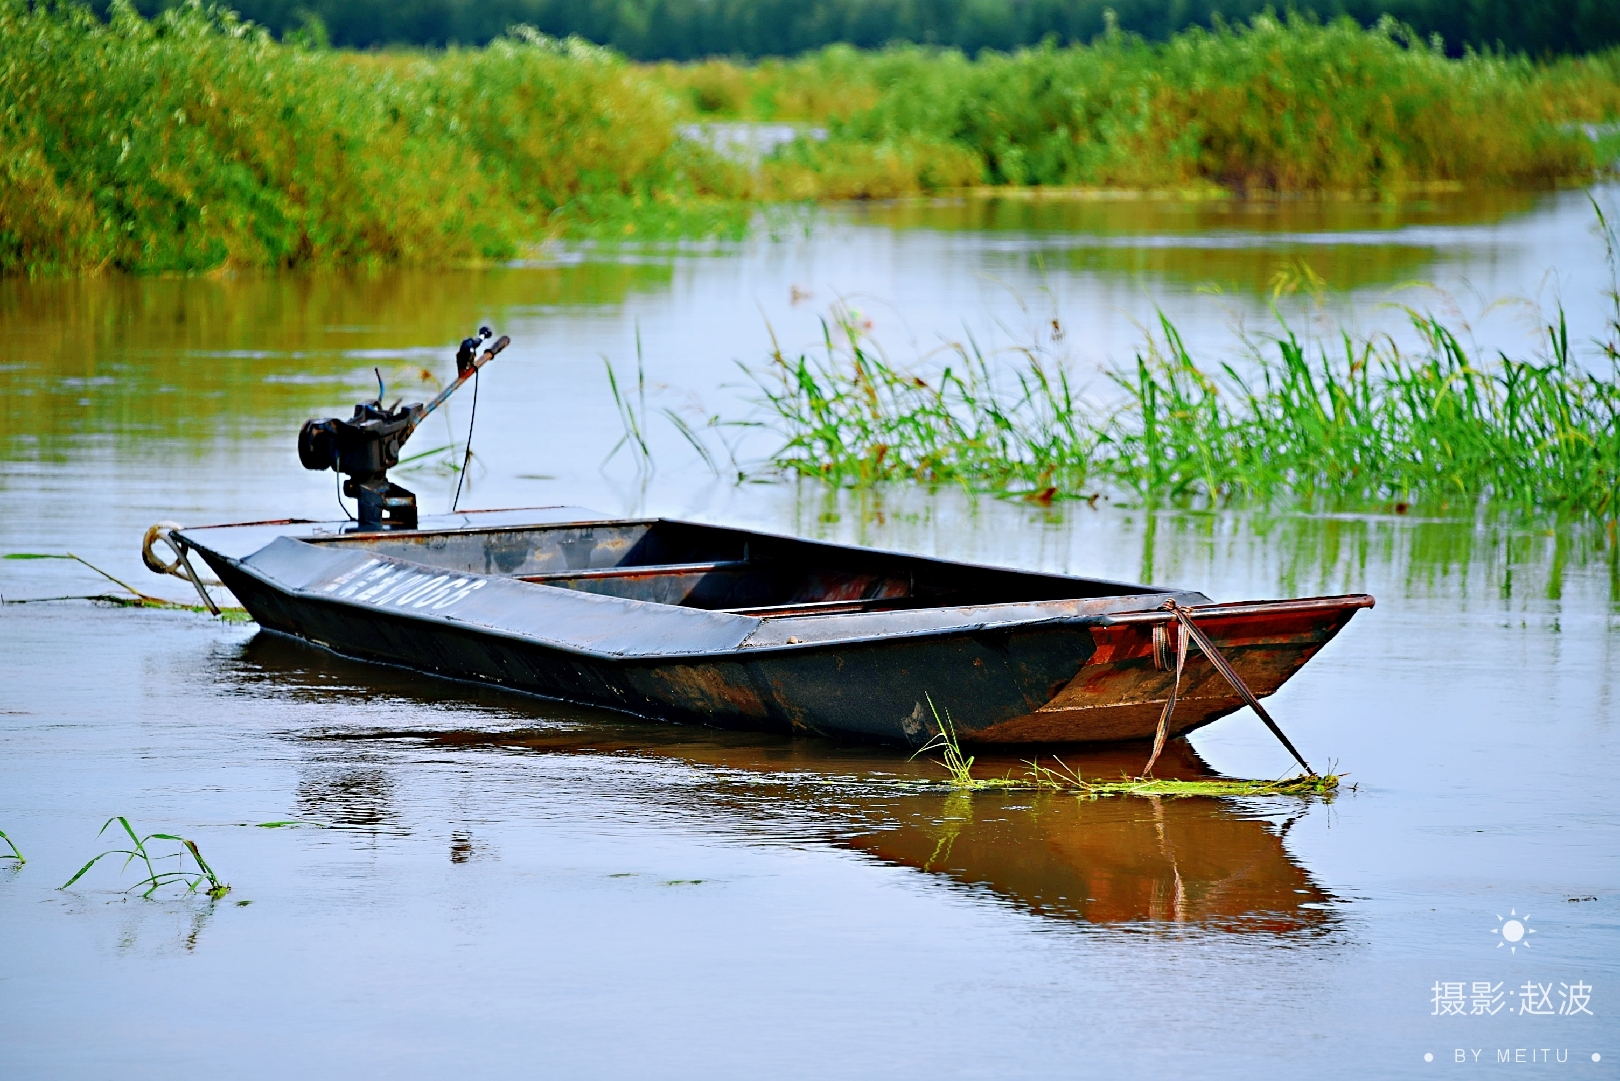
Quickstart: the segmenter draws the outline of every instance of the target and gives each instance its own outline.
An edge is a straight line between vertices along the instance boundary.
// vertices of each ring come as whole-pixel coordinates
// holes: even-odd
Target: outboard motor
[[[353,417],[306,421],[298,436],[298,455],[305,468],[312,470],[332,469],[347,477],[342,486],[343,494],[358,501],[358,523],[360,530],[415,529],[419,521],[415,494],[387,479],[386,470],[398,464],[402,447],[422,421],[511,341],[503,334],[479,354],[479,347],[493,335],[489,327],[481,327],[477,336],[463,340],[456,356],[458,378],[427,404],[416,403],[383,407],[381,392],[376,400],[355,404]]]

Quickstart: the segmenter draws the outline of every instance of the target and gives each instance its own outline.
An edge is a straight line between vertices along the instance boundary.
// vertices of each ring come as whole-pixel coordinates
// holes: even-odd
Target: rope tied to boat
[[[160,522],[150,526],[144,535],[141,550],[142,560],[147,569],[157,574],[167,574],[189,581],[195,588],[207,609],[215,616],[219,616],[221,612],[208,593],[201,579],[188,560],[188,547],[176,532],[182,528],[177,522]],[[173,558],[166,561],[153,547],[160,543],[168,549]]]
[[[1177,704],[1190,639],[1268,727],[1310,777],[1317,775],[1272,718],[1233,666],[1214,644],[1205,631],[1194,622],[1189,610],[1172,598],[1159,607],[1171,613],[1176,621],[1175,672],[1170,694],[1161,713],[1150,757],[1141,776],[1149,777],[1167,739],[1169,724]],[[1156,661],[1160,646],[1155,635]]]

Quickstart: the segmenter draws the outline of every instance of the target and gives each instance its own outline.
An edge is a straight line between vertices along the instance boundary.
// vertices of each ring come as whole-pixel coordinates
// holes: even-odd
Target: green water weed
[[[932,736],[913,754],[912,758],[937,751],[941,757],[935,760],[948,774],[943,785],[957,793],[984,792],[1046,791],[1095,798],[1118,796],[1176,797],[1295,796],[1332,796],[1340,786],[1339,774],[1305,775],[1269,781],[1225,777],[1163,780],[1150,777],[1121,777],[1117,780],[1087,779],[1054,756],[1052,766],[1043,766],[1038,758],[1025,762],[1026,772],[1016,777],[1010,771],[1002,777],[978,778],[971,773],[976,757],[964,753],[948,710],[942,716],[930,698],[927,702],[934,721]]]
[[[604,466],[627,448],[639,474],[649,474],[653,468],[652,452],[648,440],[648,389],[641,335],[638,324],[635,335],[636,351],[636,382],[633,388],[622,388],[612,363],[606,356],[602,357],[612,397],[621,422],[622,434],[603,461]],[[657,411],[697,453],[706,466],[718,477],[719,468],[712,452],[689,421],[673,408],[661,406]],[[710,428],[717,423],[716,417],[707,421]]]
[[[20,867],[28,861],[9,836],[0,830],[0,841],[4,841],[10,850],[10,854],[0,854],[0,860],[14,860],[16,866]]]
[[[147,875],[125,892],[147,887],[140,895],[147,900],[165,886],[184,885],[188,894],[197,892],[206,881],[208,889],[202,891],[215,900],[230,892],[230,886],[221,882],[201,853],[195,841],[167,833],[154,833],[139,837],[125,816],[110,817],[98,833],[99,838],[116,821],[130,840],[132,847],[127,849],[112,849],[94,856],[58,889],[66,890],[81,879],[99,861],[109,856],[126,855],[124,869],[137,860],[141,861]],[[177,853],[154,855],[147,850],[147,843],[154,840],[175,841],[182,846]],[[179,864],[175,870],[159,870],[155,861],[175,859]],[[186,870],[185,863],[188,852],[195,865],[194,870]]]
[[[925,696],[934,721],[935,733],[912,755],[912,759],[937,750],[942,755],[939,761],[949,776],[948,784],[955,788],[972,789],[982,783],[975,780],[971,772],[975,760],[973,756],[964,756],[948,710],[942,718],[931,697]]]
[[[50,553],[14,552],[6,554],[3,558],[9,560],[35,560],[58,559],[78,562],[97,574],[125,590],[140,603],[166,607],[172,603],[143,593],[74,553]]]
[[[1324,774],[1301,775],[1274,780],[1259,780],[1232,778],[1159,779],[1122,777],[1116,780],[1087,779],[1053,755],[1054,766],[1042,766],[1038,757],[1027,762],[1025,778],[1031,787],[1095,797],[1122,795],[1179,797],[1188,796],[1220,797],[1241,796],[1331,796],[1340,788],[1341,776],[1331,770]]]
[[[127,591],[128,595],[108,594],[90,594],[5,600],[5,604],[22,604],[69,600],[85,600],[127,608],[156,608],[201,613],[210,612],[206,607],[167,600],[143,593],[74,553],[52,553],[12,552],[0,557],[7,560],[35,560],[58,559],[76,561]],[[251,622],[252,618],[244,607],[220,607],[217,617],[224,622]]]

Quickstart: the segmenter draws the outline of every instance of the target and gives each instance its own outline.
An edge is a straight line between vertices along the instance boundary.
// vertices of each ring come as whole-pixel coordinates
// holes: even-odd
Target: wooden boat
[[[919,744],[938,730],[933,711],[948,712],[962,741],[1011,744],[1152,739],[1175,680],[1171,600],[1182,606],[1259,697],[1274,692],[1373,599],[1364,595],[1216,604],[1198,592],[991,567],[667,519],[618,519],[561,507],[423,518],[414,529],[358,529],[351,524],[285,521],[177,529],[175,543],[200,555],[263,628],[313,641],[343,654],[665,721]],[[1168,735],[1182,735],[1240,708],[1244,699],[1196,648],[1188,651]]]
[[[484,327],[456,353],[457,379],[428,404],[383,406],[383,394],[355,406],[352,418],[308,421],[298,435],[299,458],[308,469],[340,471],[359,511],[356,523],[273,522],[186,529],[153,526],[142,555],[151,570],[186,576],[212,605],[186,554],[197,551],[263,627],[317,642],[341,653],[661,720],[922,745],[940,730],[936,711],[947,714],[965,742],[1013,744],[1134,740],[1184,733],[1240,708],[1239,688],[1270,695],[1373,599],[1362,595],[1216,605],[1196,592],[974,565],[666,519],[616,519],[573,508],[468,513],[419,521],[415,496],[386,477],[412,431],[509,343]],[[158,558],[152,545],[166,540],[175,559]]]

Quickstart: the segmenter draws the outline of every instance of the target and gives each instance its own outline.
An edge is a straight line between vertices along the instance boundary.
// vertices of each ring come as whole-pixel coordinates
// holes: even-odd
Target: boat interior
[[[510,577],[546,588],[561,588],[641,601],[767,617],[1125,596],[1156,592],[1151,587],[977,566],[664,519],[398,533],[370,533],[308,539],[313,543],[363,547],[378,554],[453,571]]]

